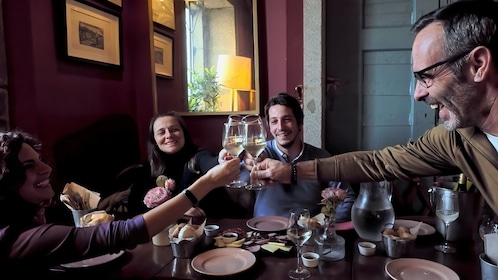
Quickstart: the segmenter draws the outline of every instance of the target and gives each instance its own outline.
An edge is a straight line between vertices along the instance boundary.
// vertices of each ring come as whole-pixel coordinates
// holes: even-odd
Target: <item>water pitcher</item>
[[[384,182],[366,182],[360,184],[360,192],[352,208],[352,220],[355,230],[361,239],[376,242],[382,240],[381,229],[387,224],[393,224],[395,219],[394,209],[390,201],[386,186],[390,186],[390,182]]]

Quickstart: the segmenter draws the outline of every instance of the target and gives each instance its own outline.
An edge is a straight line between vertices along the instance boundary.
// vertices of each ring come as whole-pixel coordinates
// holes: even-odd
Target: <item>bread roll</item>
[[[178,238],[183,239],[190,238],[194,237],[195,233],[195,229],[192,225],[188,224],[183,227],[182,228],[178,234]]]

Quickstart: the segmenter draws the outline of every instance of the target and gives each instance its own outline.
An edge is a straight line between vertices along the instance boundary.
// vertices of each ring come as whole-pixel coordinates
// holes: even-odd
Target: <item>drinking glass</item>
[[[265,126],[263,125],[263,121],[259,115],[248,115],[243,118],[242,121],[244,125],[244,129],[243,146],[244,150],[252,156],[253,160],[253,169],[256,165],[258,160],[259,155],[262,153],[266,146],[267,140],[266,141],[267,135]],[[246,189],[251,190],[260,190],[266,187],[257,180],[256,179],[253,183],[246,186]]]
[[[296,269],[290,270],[288,274],[291,279],[305,279],[310,277],[311,273],[305,268],[303,266],[301,262],[302,247],[305,242],[311,237],[312,232],[309,224],[310,218],[310,213],[308,209],[304,208],[297,208],[290,210],[288,221],[287,231],[287,235],[288,239],[295,243],[297,251],[297,265]]]
[[[452,193],[448,193],[446,194],[442,194],[437,202],[436,207],[436,215],[439,219],[443,221],[445,225],[445,229],[444,240],[443,244],[437,245],[436,244],[435,249],[444,253],[452,253],[456,252],[456,249],[448,243],[447,239],[448,231],[449,224],[454,221],[459,217],[459,209],[458,198],[456,194]]]
[[[244,149],[242,145],[244,134],[244,127],[242,123],[242,117],[237,115],[229,115],[226,123],[224,123],[224,126],[222,138],[222,144],[223,148],[227,150],[233,157],[239,157]],[[246,186],[247,182],[239,180],[235,180],[225,186],[231,188],[240,188]]]
[[[479,231],[480,238],[484,241],[484,235],[491,233],[498,233],[498,221],[497,217],[492,217],[487,215],[483,215],[481,223],[480,223],[478,231]]]

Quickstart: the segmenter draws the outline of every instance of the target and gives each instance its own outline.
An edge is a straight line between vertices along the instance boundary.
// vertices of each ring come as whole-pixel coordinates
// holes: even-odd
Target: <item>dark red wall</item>
[[[186,85],[182,74],[183,46],[184,38],[179,29],[163,32],[174,39],[174,78],[156,77],[151,66],[152,54],[152,39],[149,35],[154,28],[146,1],[124,0],[121,15],[122,25],[121,34],[122,68],[107,67],[85,62],[66,60],[56,54],[61,35],[55,32],[53,4],[61,1],[41,0],[3,0],[5,35],[9,82],[8,86],[10,107],[11,126],[20,128],[39,136],[47,150],[51,151],[55,142],[64,135],[79,130],[105,115],[123,113],[133,116],[138,123],[143,158],[145,158],[145,143],[149,120],[155,112],[155,98],[153,94],[157,83],[157,104],[160,111],[178,110],[177,104],[182,104]],[[284,90],[293,94],[295,85],[302,83],[303,70],[302,53],[302,1],[272,0],[259,0],[259,26],[261,109],[269,98]],[[225,116],[185,116],[192,135],[198,144],[216,152],[221,148],[220,137]],[[177,13],[176,26],[182,26],[183,0],[175,0],[175,9]],[[113,9],[101,4],[99,8],[112,13]],[[100,3],[96,0],[85,3]]]

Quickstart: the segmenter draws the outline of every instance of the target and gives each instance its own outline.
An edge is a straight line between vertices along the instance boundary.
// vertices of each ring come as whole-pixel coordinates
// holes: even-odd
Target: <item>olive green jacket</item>
[[[407,145],[398,145],[375,151],[364,151],[352,152],[321,159],[316,159],[316,167],[317,179],[321,181],[340,181],[354,183],[399,179],[406,180],[416,177],[459,174],[464,173],[470,179],[493,210],[498,214],[498,154],[483,132],[476,128],[465,128],[452,131],[447,131],[442,124],[428,131],[415,142]]]

